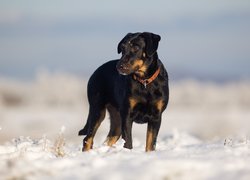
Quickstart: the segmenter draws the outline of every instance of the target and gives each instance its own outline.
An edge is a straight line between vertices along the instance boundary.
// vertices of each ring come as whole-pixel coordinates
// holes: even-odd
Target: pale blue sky
[[[109,60],[119,58],[116,50],[117,44],[127,32],[150,31],[160,34],[162,38],[159,48],[159,56],[167,68],[172,80],[185,77],[192,77],[212,79],[250,78],[250,0],[209,0],[170,1],[166,0],[146,1],[135,1],[129,0],[125,1],[115,0],[99,1],[93,0],[89,1],[81,0],[45,0],[41,1],[25,0],[0,0],[0,76],[32,79],[40,68],[53,72],[59,71],[72,73],[82,76],[88,76],[100,65]]]

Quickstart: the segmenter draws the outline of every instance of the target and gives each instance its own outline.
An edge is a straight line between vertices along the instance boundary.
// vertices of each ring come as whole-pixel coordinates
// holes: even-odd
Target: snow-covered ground
[[[44,137],[40,139],[33,139],[21,137],[13,139],[10,143],[0,146],[0,166],[1,164],[0,175],[1,179],[111,179],[115,180],[124,179],[141,179],[145,180],[158,179],[219,179],[250,179],[250,168],[249,164],[250,158],[250,145],[248,139],[229,139],[212,142],[204,142],[188,134],[176,131],[168,134],[161,134],[156,152],[144,153],[144,146],[142,142],[135,139],[135,147],[132,151],[122,148],[123,143],[121,139],[115,146],[110,148],[104,145],[97,145],[92,151],[82,153],[80,144],[72,144],[64,139],[61,134],[53,143]]]
[[[163,115],[163,120],[157,144],[157,151],[149,153],[144,153],[146,130],[146,125],[134,125],[133,132],[134,150],[129,150],[122,148],[124,142],[120,139],[115,146],[110,148],[103,143],[108,132],[109,121],[107,116],[98,132],[95,141],[94,150],[82,153],[81,149],[82,137],[77,136],[78,131],[84,125],[88,110],[88,104],[86,100],[86,81],[70,75],[54,74],[40,74],[33,82],[22,82],[1,78],[0,79],[0,179],[122,179],[161,179],[165,180],[176,179],[250,179],[250,128],[249,124],[250,114],[250,81],[243,81],[220,84],[190,80],[180,81],[176,83],[170,83],[170,102],[168,108]]]

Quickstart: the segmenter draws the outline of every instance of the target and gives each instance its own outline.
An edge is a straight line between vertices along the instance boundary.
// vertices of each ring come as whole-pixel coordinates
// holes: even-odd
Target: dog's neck
[[[139,82],[144,85],[145,88],[147,88],[148,84],[149,84],[155,80],[158,76],[160,74],[160,70],[158,58],[157,54],[155,53],[154,57],[151,57],[150,62],[152,63],[148,64],[150,65],[144,64],[140,71],[140,68],[139,71],[133,75],[134,80],[138,81]]]
[[[154,55],[150,57],[146,57],[150,59],[151,60],[147,61],[152,63],[143,65],[142,69],[135,73],[136,76],[142,79],[147,79],[152,77],[155,73],[159,67],[158,61],[158,57],[157,53],[154,53]]]
[[[147,79],[153,76],[158,69],[159,67],[158,60],[158,56],[156,52],[151,58],[152,58],[151,64],[150,64],[145,72],[144,77],[145,78]]]

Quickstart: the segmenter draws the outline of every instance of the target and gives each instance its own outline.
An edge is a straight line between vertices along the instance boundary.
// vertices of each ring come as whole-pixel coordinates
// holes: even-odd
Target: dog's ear
[[[119,43],[117,49],[118,54],[120,54],[122,50],[122,44],[125,43],[126,40],[130,37],[131,37],[132,33],[128,33]]]
[[[144,38],[146,46],[145,49],[146,54],[150,57],[151,56],[155,53],[158,48],[159,40],[160,42],[161,38],[160,35],[155,34],[147,32],[144,32],[139,35],[142,36]]]

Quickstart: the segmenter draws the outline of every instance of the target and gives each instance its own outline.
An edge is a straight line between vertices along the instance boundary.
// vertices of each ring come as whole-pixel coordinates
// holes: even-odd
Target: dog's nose
[[[122,69],[123,65],[119,63],[116,65],[116,67],[118,70]]]
[[[129,69],[128,65],[127,65],[123,63],[118,63],[116,67],[119,73],[123,75],[125,75],[129,74]]]
[[[128,68],[128,66],[124,64],[120,63],[118,64],[117,65],[117,69],[123,70],[127,70]]]
[[[121,68],[125,70],[129,68],[125,65],[123,64],[122,64],[121,63]]]

